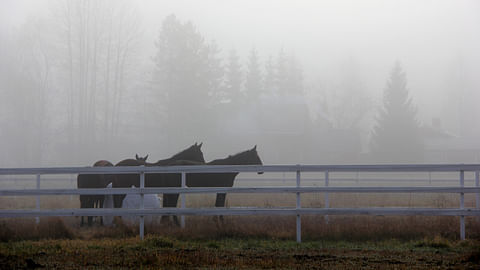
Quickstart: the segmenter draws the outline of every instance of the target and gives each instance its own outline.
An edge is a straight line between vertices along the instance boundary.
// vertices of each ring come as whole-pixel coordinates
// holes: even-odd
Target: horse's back
[[[107,185],[105,184],[104,186],[103,175],[95,174],[79,174],[77,177],[77,188],[103,188]]]
[[[120,187],[121,188],[127,187],[131,187],[132,185],[139,186],[139,175],[137,174],[116,174],[111,176],[112,183],[114,188]],[[145,162],[134,159],[126,159],[117,163],[115,166],[136,166],[145,165]]]
[[[224,187],[233,186],[234,179],[239,173],[192,173],[187,175],[186,184],[190,187]]]
[[[117,166],[136,166],[145,165],[145,162],[134,159],[126,159],[121,161],[114,165]]]
[[[171,166],[182,166],[199,165],[207,165],[203,162],[190,160],[175,160],[166,165]]]
[[[106,160],[100,160],[96,162],[95,162],[93,166],[96,167],[110,167],[115,166],[112,163]]]

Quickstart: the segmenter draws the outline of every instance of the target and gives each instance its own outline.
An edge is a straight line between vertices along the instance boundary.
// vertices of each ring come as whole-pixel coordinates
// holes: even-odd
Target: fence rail
[[[2,217],[18,217],[57,216],[139,216],[166,215],[190,215],[194,216],[237,215],[239,216],[244,215],[373,215],[384,216],[395,215],[406,216],[410,215],[429,216],[476,216],[480,215],[480,210],[476,209],[468,209],[446,208],[442,209],[430,208],[393,208],[381,207],[359,208],[302,208],[298,209],[294,208],[273,208],[233,207],[231,208],[172,208],[150,209],[64,209],[42,210],[1,210]]]
[[[203,188],[193,187],[191,188],[140,188],[90,189],[24,189],[0,190],[0,196],[24,196],[47,195],[104,195],[127,194],[172,194],[183,193],[188,194],[211,193],[318,193],[322,192],[337,193],[480,193],[480,188],[474,187],[383,187],[298,187],[243,187],[221,188],[216,187],[208,188]]]
[[[40,168],[0,168],[0,175],[15,175],[60,174],[77,174],[120,173],[124,174],[157,173],[204,173],[249,172],[327,172],[422,172],[453,172],[468,171],[473,172],[480,171],[480,164],[426,164],[418,165],[413,165],[262,165],[233,165],[177,166],[160,166],[156,167],[134,166],[104,167],[62,167]]]
[[[140,236],[143,240],[144,228],[144,216],[157,215],[182,215],[181,223],[184,227],[184,216],[189,215],[295,215],[297,219],[297,241],[301,242],[301,215],[324,215],[328,223],[328,215],[411,215],[434,216],[460,216],[460,238],[465,240],[465,216],[480,216],[480,195],[479,178],[480,164],[428,164],[426,165],[304,165],[236,166],[184,166],[150,167],[141,166],[133,167],[73,167],[51,168],[6,168],[0,169],[0,175],[36,175],[36,189],[0,189],[0,196],[36,196],[36,209],[7,210],[0,210],[0,218],[15,217],[33,217],[48,216],[138,216],[140,220]],[[406,208],[382,207],[356,208],[330,208],[329,193],[456,193],[460,195],[460,203],[459,208]],[[336,181],[329,174],[339,172],[356,172],[358,177],[358,172],[381,173],[403,172],[408,173],[429,172],[429,179],[421,179],[430,183],[438,180],[431,180],[431,172],[449,172],[458,173],[459,186],[441,187],[335,187],[329,186],[330,181]],[[185,194],[197,194],[199,193],[291,193],[296,194],[296,206],[291,208],[239,208],[235,207],[223,208],[186,208],[185,201]],[[251,172],[296,173],[296,178],[288,181],[296,180],[296,187],[252,187],[190,188],[186,187],[186,179],[189,173],[206,173]],[[64,174],[140,174],[140,188],[90,189],[41,189],[41,175],[61,175]],[[140,209],[40,209],[40,196],[51,195],[113,195],[115,194],[140,194],[141,202]],[[143,198],[144,194],[177,193],[181,194],[181,208],[144,209]],[[182,175],[182,187],[174,188],[145,188],[145,175],[151,173],[178,173]],[[301,197],[302,193],[324,193],[325,204],[323,208],[302,208],[301,203]],[[301,172],[320,172],[325,174],[323,179],[304,178],[303,182],[324,181],[324,187],[302,187]],[[476,193],[476,208],[464,208],[464,197],[465,193]],[[475,172],[475,187],[465,187],[465,172]],[[400,181],[413,181],[407,178]],[[361,181],[370,181],[370,179],[361,179]],[[262,181],[270,181],[270,177]],[[0,179],[0,182],[9,180]]]

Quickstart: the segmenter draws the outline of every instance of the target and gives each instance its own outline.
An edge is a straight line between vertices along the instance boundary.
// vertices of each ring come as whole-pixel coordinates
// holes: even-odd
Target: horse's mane
[[[150,166],[162,166],[169,165],[177,160],[183,160],[192,159],[194,160],[198,158],[199,159],[201,158],[202,162],[204,162],[203,154],[200,149],[203,143],[197,144],[196,142],[195,144],[181,151],[169,158],[168,158],[156,161],[158,162],[153,163],[143,162],[145,163],[141,165]],[[188,152],[192,152],[196,154],[194,155]],[[198,148],[198,152],[198,154],[196,149],[194,148]]]
[[[145,165],[146,163],[145,161],[141,161],[134,159],[126,159],[117,163],[115,166],[134,166]]]
[[[106,160],[100,160],[96,162],[95,162],[93,166],[112,166],[114,165],[110,162]]]
[[[253,151],[257,152],[256,151],[256,147],[252,148],[254,149],[251,149],[236,153],[237,154],[227,156],[226,158],[213,160],[207,163],[209,165],[221,165],[223,164],[228,165],[232,165],[224,162],[227,162],[232,161],[237,159]]]
[[[168,159],[175,159],[179,157],[184,154],[184,153],[189,151],[193,149],[192,148],[195,146],[190,146],[190,147],[179,152],[175,154],[171,157]]]
[[[173,155],[170,159],[176,159],[180,157],[187,152],[193,150],[195,147],[199,149],[200,153],[201,151],[200,149],[203,143],[197,144],[196,142],[195,144]]]

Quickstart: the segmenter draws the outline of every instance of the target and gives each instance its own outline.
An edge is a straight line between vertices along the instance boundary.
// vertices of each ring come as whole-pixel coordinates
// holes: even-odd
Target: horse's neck
[[[188,160],[174,160],[176,161],[172,161],[171,165],[179,166],[186,165],[205,165],[205,163],[204,162]]]
[[[193,153],[191,149],[187,149],[172,156],[168,159],[165,160],[168,160],[170,162],[178,160],[193,160],[194,158],[192,157]]]
[[[158,166],[167,165],[173,161],[172,158],[167,158],[169,159],[158,160],[157,162],[153,163],[148,163],[147,167],[148,166]]]
[[[226,157],[228,158],[214,160],[208,163],[208,165],[245,165],[246,161],[236,156],[229,156],[231,157]]]

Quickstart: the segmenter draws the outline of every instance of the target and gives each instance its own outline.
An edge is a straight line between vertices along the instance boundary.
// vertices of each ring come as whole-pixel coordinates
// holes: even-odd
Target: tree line
[[[6,166],[39,165],[43,163],[70,164],[100,158],[114,159],[118,155],[141,148],[164,152],[195,141],[204,141],[217,144],[217,148],[240,141],[250,144],[264,142],[263,149],[272,160],[279,156],[292,155],[301,162],[308,159],[301,153],[310,151],[312,155],[321,155],[323,136],[327,134],[342,148],[343,140],[335,135],[335,130],[347,130],[347,139],[361,137],[362,122],[375,108],[354,71],[347,74],[343,84],[330,95],[306,83],[301,63],[293,53],[288,53],[282,48],[272,55],[263,56],[253,47],[244,60],[232,48],[225,57],[215,41],[207,41],[192,22],[185,22],[170,14],[164,19],[155,42],[155,53],[147,60],[141,57],[141,25],[139,17],[126,1],[65,1],[51,7],[52,16],[48,18],[32,18],[20,29],[9,32],[2,32],[0,48],[0,92],[2,96],[1,131],[2,163]],[[395,64],[385,90],[383,104],[370,137],[372,160],[387,161],[415,160],[420,155],[421,141],[416,113],[406,86],[406,77],[400,65]],[[360,152],[358,142],[353,150],[344,145],[345,156]],[[398,153],[399,159],[393,159],[391,153]]]

